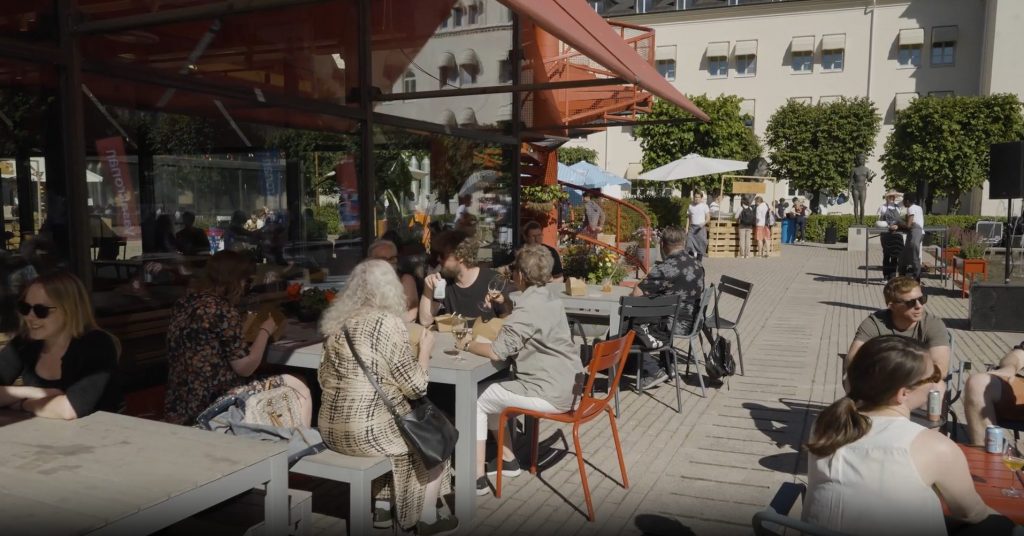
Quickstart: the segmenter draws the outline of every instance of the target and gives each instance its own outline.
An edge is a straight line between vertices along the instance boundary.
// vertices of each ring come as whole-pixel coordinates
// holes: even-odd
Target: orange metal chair
[[[593,356],[588,368],[588,377],[581,393],[579,403],[570,411],[563,413],[547,413],[513,407],[507,408],[501,413],[498,430],[498,443],[496,497],[501,498],[502,482],[503,450],[508,419],[518,415],[534,417],[530,472],[536,475],[537,465],[539,430],[539,420],[544,419],[573,424],[572,436],[588,511],[588,519],[593,522],[595,518],[579,436],[580,425],[590,421],[603,413],[607,413],[616,450],[622,478],[622,487],[628,488],[629,484],[617,427],[616,418],[609,402],[616,394],[627,357],[635,335],[634,331],[629,331],[625,336],[595,344],[593,351]],[[610,381],[608,392],[601,398],[593,397],[593,385],[597,374],[610,370],[608,377]]]

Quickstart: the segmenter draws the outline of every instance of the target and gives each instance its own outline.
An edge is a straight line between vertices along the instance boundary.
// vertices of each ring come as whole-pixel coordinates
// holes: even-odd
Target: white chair
[[[975,230],[981,237],[985,244],[991,247],[999,244],[1003,238],[1003,223],[995,221],[977,221]]]

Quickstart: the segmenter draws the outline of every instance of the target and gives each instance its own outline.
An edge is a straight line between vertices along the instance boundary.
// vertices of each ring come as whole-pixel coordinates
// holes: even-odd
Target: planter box
[[[973,283],[975,275],[981,275],[987,282],[988,276],[988,262],[984,259],[966,259],[955,257],[953,264],[953,282],[956,283],[956,276],[959,272],[961,276],[962,297],[967,297],[969,286]]]

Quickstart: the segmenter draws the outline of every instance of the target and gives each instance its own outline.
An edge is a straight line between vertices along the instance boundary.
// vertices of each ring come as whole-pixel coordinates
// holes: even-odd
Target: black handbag
[[[711,342],[711,349],[707,357],[705,364],[705,369],[709,378],[715,381],[722,381],[723,378],[734,375],[736,371],[736,362],[731,352],[731,342],[720,334],[718,300],[716,295],[714,310],[714,316],[716,323],[715,327],[719,332],[715,336]]]
[[[345,330],[344,335],[351,352],[370,383],[378,393],[392,416],[401,434],[411,449],[415,450],[426,468],[430,470],[451,458],[459,435],[454,426],[442,412],[425,396],[411,401],[412,411],[405,415],[399,415],[394,407],[358,354],[347,330]]]

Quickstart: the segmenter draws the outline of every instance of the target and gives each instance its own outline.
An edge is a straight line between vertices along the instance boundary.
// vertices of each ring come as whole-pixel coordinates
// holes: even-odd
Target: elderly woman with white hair
[[[489,493],[488,476],[497,474],[497,459],[484,464],[487,431],[497,432],[500,414],[506,407],[516,407],[539,411],[556,413],[571,410],[576,375],[582,371],[578,348],[572,342],[564,306],[559,298],[552,295],[546,287],[551,278],[553,258],[542,245],[525,245],[517,254],[510,274],[521,293],[512,310],[494,342],[468,342],[467,350],[495,361],[512,360],[515,380],[496,382],[482,387],[477,402],[477,495]],[[512,450],[504,445],[502,476],[518,476],[521,470]],[[495,292],[486,299],[501,303],[505,297]]]
[[[344,290],[325,313],[320,326],[325,336],[324,352],[318,374],[323,393],[319,419],[320,431],[328,447],[343,454],[358,456],[386,456],[391,458],[393,479],[382,477],[374,481],[374,527],[383,528],[391,525],[391,499],[393,495],[399,523],[404,530],[416,529],[417,535],[438,534],[454,530],[459,524],[454,516],[439,517],[436,506],[438,497],[450,492],[450,466],[447,462],[429,471],[403,438],[386,406],[361,369],[346,341],[346,331],[351,338],[360,358],[398,412],[404,414],[412,411],[409,401],[424,397],[427,389],[430,352],[433,345],[433,334],[423,329],[417,356],[413,354],[403,316],[406,310],[403,288],[392,266],[383,260],[366,260],[358,265],[352,273]]]

